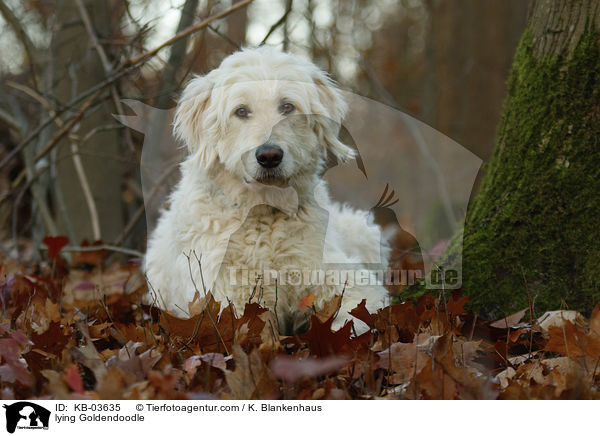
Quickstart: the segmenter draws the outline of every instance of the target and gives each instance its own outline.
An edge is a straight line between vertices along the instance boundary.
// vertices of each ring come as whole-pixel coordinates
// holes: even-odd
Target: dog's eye
[[[243,119],[248,118],[249,114],[249,112],[247,108],[243,107],[239,107],[239,108],[235,110],[235,114],[238,118],[242,118]]]
[[[292,113],[295,109],[295,107],[293,104],[289,103],[285,103],[280,106],[280,110],[282,114],[288,114]]]

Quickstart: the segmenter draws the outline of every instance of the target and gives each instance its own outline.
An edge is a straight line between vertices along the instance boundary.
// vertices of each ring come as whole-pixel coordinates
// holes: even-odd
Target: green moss
[[[508,83],[508,93],[497,135],[495,151],[487,167],[481,190],[469,209],[465,224],[463,243],[463,290],[470,295],[470,304],[472,308],[490,316],[500,316],[528,306],[528,292],[535,301],[536,312],[559,308],[564,301],[570,308],[589,312],[600,299],[600,63],[599,34],[589,26],[571,55],[538,58],[534,55],[531,31],[526,31],[515,56],[513,67]],[[455,244],[462,235],[455,235]]]

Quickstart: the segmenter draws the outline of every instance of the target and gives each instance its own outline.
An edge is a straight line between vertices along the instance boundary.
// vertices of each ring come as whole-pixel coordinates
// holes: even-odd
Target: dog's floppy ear
[[[217,157],[216,150],[210,146],[207,136],[207,132],[208,128],[206,120],[207,118],[205,113],[209,104],[212,87],[212,82],[208,76],[195,76],[186,86],[178,102],[173,123],[175,136],[185,144],[191,154],[197,153],[199,158],[200,162],[208,167]]]
[[[337,88],[332,80],[323,71],[319,71],[312,79],[316,86],[320,102],[324,110],[321,116],[319,116],[316,125],[317,133],[325,143],[328,153],[332,157],[339,163],[345,162],[355,157],[356,153],[354,149],[342,143],[338,138],[342,122],[346,114],[348,106],[342,95],[341,91]]]

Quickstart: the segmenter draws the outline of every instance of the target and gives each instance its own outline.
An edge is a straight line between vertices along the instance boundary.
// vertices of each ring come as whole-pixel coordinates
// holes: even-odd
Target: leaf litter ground
[[[5,260],[0,268],[0,397],[9,399],[353,399],[600,399],[600,307],[596,307],[588,320],[575,311],[561,310],[534,317],[527,309],[492,323],[464,310],[467,297],[455,292],[447,298],[432,294],[369,313],[363,302],[350,313],[367,324],[371,330],[357,337],[350,322],[336,332],[330,327],[341,300],[337,297],[316,313],[309,298],[304,298],[298,310],[309,311],[312,319],[308,331],[296,336],[280,336],[274,314],[254,300],[242,308],[222,307],[209,294],[195,299],[187,309],[190,318],[180,318],[141,302],[146,286],[137,264],[103,266],[104,253],[86,252],[83,263],[70,268],[59,254],[64,241],[48,241],[52,261],[29,270]]]

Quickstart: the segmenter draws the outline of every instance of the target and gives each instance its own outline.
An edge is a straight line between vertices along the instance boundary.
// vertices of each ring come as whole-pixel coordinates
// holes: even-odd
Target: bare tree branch
[[[132,65],[144,60],[155,55],[164,48],[189,35],[207,27],[211,23],[228,15],[237,10],[250,4],[253,0],[242,0],[229,8],[215,15],[204,20],[203,21],[180,32],[171,38],[153,49],[139,55],[127,61],[124,66]]]
[[[109,75],[112,73],[113,69],[104,49],[99,42],[94,30],[88,13],[83,4],[82,0],[76,0],[77,5],[85,28],[100,59],[105,73]],[[110,89],[114,104],[118,114],[122,116],[125,114],[121,101],[121,97],[119,95],[115,84],[111,84]],[[134,149],[130,131],[126,129],[125,134],[125,138],[130,150]]]
[[[95,95],[83,104],[79,111],[57,132],[53,136],[51,140],[35,157],[35,163],[41,159],[49,153],[53,149],[63,136],[64,136],[74,127],[77,122],[79,122],[87,110],[91,107],[96,97]]]
[[[106,73],[110,73],[112,66],[109,61],[104,49],[100,44],[94,30],[88,13],[83,4],[81,0],[75,0],[81,16],[85,28],[95,49],[99,56],[104,70]]]
[[[292,10],[292,1],[288,1],[286,5],[286,9],[284,13],[280,18],[269,30],[259,45],[261,46],[265,44],[275,30],[277,30],[287,19]]]
[[[44,190],[41,184],[37,183],[36,171],[34,154],[34,150],[30,149],[26,149],[24,153],[25,173],[28,182],[22,193],[24,193],[25,189],[28,187],[38,208],[47,232],[54,235],[57,235],[57,228],[51,214],[50,209],[46,201]],[[16,204],[13,209],[13,237],[16,238],[16,225],[18,208]]]
[[[64,112],[71,109],[79,103],[99,91],[112,84],[124,76],[135,70],[145,63],[148,59],[157,54],[159,51],[181,39],[206,27],[214,21],[220,19],[252,2],[254,0],[242,0],[224,11],[209,18],[177,34],[173,37],[151,50],[141,54],[124,62],[122,66],[110,76],[75,97],[64,106],[57,110],[55,114],[42,123],[9,153],[5,157],[0,163],[0,170],[17,154],[42,132],[42,130],[49,125]]]
[[[50,117],[43,122],[39,124],[37,128],[31,133],[9,153],[5,157],[0,163],[0,170],[17,154],[40,134],[43,130],[57,119],[61,115],[65,112],[71,109],[79,103],[87,98],[118,80],[122,77],[138,68],[143,62],[141,62],[118,72],[102,81],[76,96],[64,106],[59,109]]]
[[[105,250],[108,251],[112,251],[121,253],[136,257],[144,257],[143,253],[136,250],[132,249],[125,248],[112,245],[92,245],[88,246],[66,246],[61,249],[61,252],[89,252]],[[40,249],[47,250],[47,246],[41,246]]]
[[[209,29],[217,35],[223,39],[237,49],[241,49],[241,46],[230,38],[229,36],[223,33],[217,28],[213,26],[208,26]]]
[[[0,108],[0,123],[3,123],[10,128],[15,130],[21,134],[22,132],[21,127],[16,119],[10,114],[6,111]]]
[[[283,24],[283,51],[288,51],[289,47],[290,38],[289,37],[289,31],[290,31],[288,23],[287,16]],[[292,4],[292,0],[286,0],[286,11],[289,9],[291,12]]]
[[[187,38],[182,38],[173,44],[170,54],[169,59],[162,72],[159,95],[155,104],[159,107],[163,107],[169,102],[170,94],[173,90],[173,84],[178,71],[182,64],[185,54],[187,42]],[[196,10],[198,7],[199,0],[186,0],[182,10],[180,19],[177,30],[177,34],[190,26],[193,22]]]
[[[101,240],[100,222],[98,213],[90,186],[79,152],[79,147],[76,141],[71,141],[72,158],[79,181],[89,210],[94,240]]]
[[[6,80],[5,84],[26,94],[35,100],[43,106],[50,114],[50,115],[54,115],[53,109],[47,99],[42,96],[38,91],[26,85],[12,81],[13,80]]]

